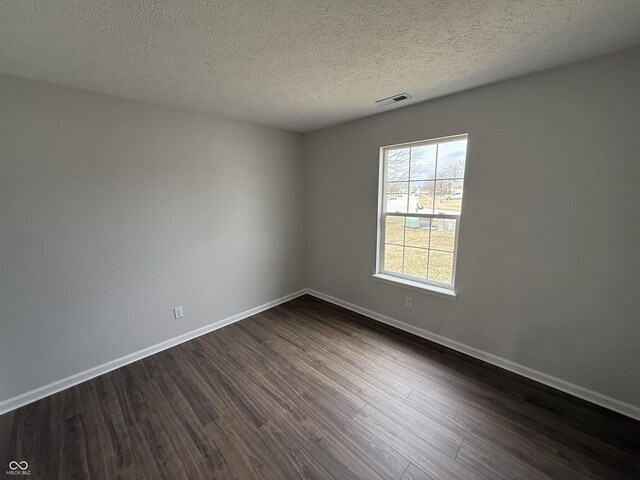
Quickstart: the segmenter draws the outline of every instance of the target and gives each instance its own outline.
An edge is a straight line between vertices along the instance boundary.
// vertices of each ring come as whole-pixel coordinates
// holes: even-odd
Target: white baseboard
[[[259,306],[149,347],[49,384],[0,402],[0,415],[116,369],[251,316],[305,294],[311,295],[373,319],[426,339],[549,386],[640,421],[640,408],[522,365],[412,325],[312,289],[303,289]]]
[[[375,320],[405,331],[502,368],[582,399],[640,421],[640,407],[618,400],[569,382],[519,364],[426,330],[395,319],[343,300],[311,289],[307,289],[308,294],[337,305]]]
[[[63,390],[149,356],[236,322],[298,297],[306,293],[306,288],[259,306],[213,323],[154,345],[103,364],[78,373],[38,388],[0,402],[0,415],[8,412]]]

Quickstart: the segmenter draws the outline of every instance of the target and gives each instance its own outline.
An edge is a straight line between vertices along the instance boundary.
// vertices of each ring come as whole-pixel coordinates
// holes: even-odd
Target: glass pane
[[[394,244],[403,245],[404,241],[404,217],[387,216],[385,224],[385,243],[389,243]]]
[[[409,208],[408,213],[433,213],[433,205],[434,181],[422,181],[420,182],[411,182],[409,188],[409,193],[410,193],[408,206]]]
[[[405,223],[405,237],[404,239],[405,245],[424,248],[429,248],[429,235],[430,219],[426,218],[411,217],[407,217]]]
[[[443,250],[450,252],[454,252],[456,229],[456,219],[448,219],[434,218],[431,220],[432,228],[431,226],[430,248],[434,249]]]
[[[391,182],[394,181],[405,181],[409,180],[409,168],[410,148],[402,148],[400,149],[386,150],[387,160],[387,181]]]
[[[436,193],[435,200],[435,205],[434,209],[435,213],[460,214],[461,210],[463,191],[463,180],[459,179],[457,180],[439,180],[435,182],[435,189]]]
[[[387,197],[386,202],[386,210],[384,211],[390,212],[407,213],[408,201],[408,184],[405,182],[390,182],[385,186],[387,187],[386,192]]]
[[[464,177],[464,172],[466,155],[467,139],[443,143],[438,145],[437,168],[437,178],[460,178]]]
[[[411,148],[411,163],[410,174],[411,180],[430,180],[435,178],[436,154],[437,146],[434,144],[430,145],[415,147]]]
[[[384,261],[384,270],[389,272],[402,273],[403,268],[403,247],[401,246],[391,245],[385,244]]]
[[[437,281],[442,283],[451,284],[452,280],[453,258],[453,254],[451,253],[442,252],[431,250],[429,257],[429,280]]]
[[[426,278],[427,270],[428,250],[406,247],[404,254],[404,274],[416,277]]]

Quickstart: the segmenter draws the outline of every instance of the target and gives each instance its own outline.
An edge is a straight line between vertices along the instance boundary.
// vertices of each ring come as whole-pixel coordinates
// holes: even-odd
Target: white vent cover
[[[378,100],[374,102],[380,106],[385,106],[410,99],[412,98],[409,94],[405,93],[400,93],[380,100]]]

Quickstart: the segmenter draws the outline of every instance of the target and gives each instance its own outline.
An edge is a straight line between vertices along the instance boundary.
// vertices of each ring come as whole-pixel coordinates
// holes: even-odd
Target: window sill
[[[455,301],[457,297],[456,293],[452,290],[441,287],[426,284],[406,279],[380,273],[372,275],[375,280],[394,285],[408,288],[429,294]]]

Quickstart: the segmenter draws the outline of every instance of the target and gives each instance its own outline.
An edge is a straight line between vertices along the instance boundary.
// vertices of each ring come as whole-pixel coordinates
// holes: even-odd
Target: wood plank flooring
[[[28,462],[32,478],[53,479],[310,479],[424,480],[455,479],[640,479],[640,423],[432,343],[391,328],[307,295],[245,320],[160,353],[34,403],[0,417],[0,476],[12,460]]]

